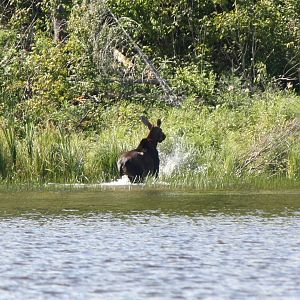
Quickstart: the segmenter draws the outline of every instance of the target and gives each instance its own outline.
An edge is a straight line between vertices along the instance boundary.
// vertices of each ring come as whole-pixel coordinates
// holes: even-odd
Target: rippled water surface
[[[206,193],[142,189],[140,190],[96,191],[30,192],[0,193],[0,228],[1,232],[0,247],[1,258],[0,271],[0,299],[300,299],[300,191],[289,191],[277,193],[242,193],[234,192]]]

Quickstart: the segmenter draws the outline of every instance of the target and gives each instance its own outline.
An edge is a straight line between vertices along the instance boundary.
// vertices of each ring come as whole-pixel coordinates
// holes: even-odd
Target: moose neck
[[[157,140],[153,140],[150,135],[147,137],[147,140],[156,150],[158,142]]]

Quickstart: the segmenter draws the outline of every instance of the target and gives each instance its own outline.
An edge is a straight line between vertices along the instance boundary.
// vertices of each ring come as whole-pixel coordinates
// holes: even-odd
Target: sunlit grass
[[[200,106],[189,100],[182,108],[156,108],[147,115],[154,123],[158,117],[162,119],[162,127],[168,138],[159,147],[161,161],[159,182],[149,178],[145,185],[160,185],[175,188],[207,189],[262,188],[286,186],[296,187],[300,179],[300,143],[299,139],[300,125],[297,113],[292,112],[299,98],[290,96],[288,102],[284,96],[275,95],[275,100],[267,93],[261,98],[251,100],[246,113],[244,108],[233,110],[225,106],[214,108]],[[0,132],[0,177],[3,184],[21,184],[42,185],[46,183],[97,183],[113,181],[119,178],[116,162],[120,154],[137,146],[141,138],[147,135],[148,129],[140,122],[133,104],[114,107],[113,113],[98,130],[90,132],[77,132],[73,130],[67,130],[59,126],[40,126],[27,121],[21,129],[12,122],[2,124]]]

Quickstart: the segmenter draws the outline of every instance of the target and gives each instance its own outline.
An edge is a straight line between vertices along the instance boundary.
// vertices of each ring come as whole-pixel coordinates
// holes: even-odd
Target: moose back
[[[160,164],[158,151],[157,150],[157,144],[162,142],[166,137],[161,128],[161,121],[159,118],[157,121],[157,125],[153,125],[146,117],[142,116],[141,119],[144,124],[148,127],[149,133],[147,137],[141,140],[137,148],[122,154],[117,163],[120,176],[127,175],[131,183],[138,182],[143,182],[147,176],[155,176],[157,179],[159,172],[159,164]]]

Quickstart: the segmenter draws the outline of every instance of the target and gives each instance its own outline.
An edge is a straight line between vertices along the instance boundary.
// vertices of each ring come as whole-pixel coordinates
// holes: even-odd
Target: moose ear
[[[150,122],[145,116],[141,116],[141,119],[144,124],[150,129],[154,126],[150,123]]]
[[[157,122],[157,126],[160,127],[161,125],[161,119],[158,119]]]

